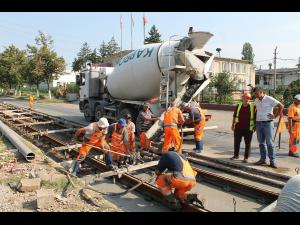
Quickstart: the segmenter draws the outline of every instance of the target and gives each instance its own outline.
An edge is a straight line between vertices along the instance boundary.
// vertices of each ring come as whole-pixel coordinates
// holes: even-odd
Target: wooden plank
[[[158,161],[153,161],[137,165],[131,166],[127,167],[129,168],[124,168],[114,171],[110,171],[101,173],[95,176],[98,178],[103,178],[117,175],[119,176],[125,173],[127,173],[147,168],[152,167],[157,165],[159,161],[157,160]]]

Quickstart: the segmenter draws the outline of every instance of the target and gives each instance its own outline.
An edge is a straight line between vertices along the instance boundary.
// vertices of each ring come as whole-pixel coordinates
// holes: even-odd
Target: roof
[[[297,74],[300,72],[300,69],[296,68],[278,68],[280,69],[276,69],[276,74],[288,75]],[[266,69],[262,70],[256,70],[256,75],[273,75],[274,73],[274,69]]]
[[[253,64],[248,60],[237,59],[231,58],[227,58],[215,56],[214,59],[216,61],[220,61],[235,62],[247,64]]]

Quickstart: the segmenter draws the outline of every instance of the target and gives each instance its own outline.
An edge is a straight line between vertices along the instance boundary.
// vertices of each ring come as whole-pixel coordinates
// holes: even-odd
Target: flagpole
[[[145,19],[145,14],[143,12],[143,43],[145,46],[145,24],[144,17]]]
[[[122,50],[122,15],[120,15],[120,22],[121,36],[121,52]]]
[[[132,33],[133,21],[132,12],[131,15],[131,51],[133,49],[132,38]]]

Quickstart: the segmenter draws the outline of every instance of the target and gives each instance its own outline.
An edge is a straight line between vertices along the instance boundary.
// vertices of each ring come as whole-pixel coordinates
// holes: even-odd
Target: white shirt
[[[97,131],[99,131],[99,127],[97,122],[93,122],[94,123],[90,123],[88,126],[84,127],[85,131],[85,136],[88,137],[91,135],[92,135]],[[103,133],[105,134],[107,133],[107,129],[105,129]]]
[[[268,118],[268,114],[273,114],[273,109],[276,105],[280,103],[279,101],[270,96],[266,95],[265,95],[262,100],[259,100],[257,97],[255,100],[255,104],[257,112],[256,117],[256,121],[269,121],[272,119]]]

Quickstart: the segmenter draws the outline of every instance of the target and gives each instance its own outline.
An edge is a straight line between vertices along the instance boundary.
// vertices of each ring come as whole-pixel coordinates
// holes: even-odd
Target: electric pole
[[[277,53],[277,45],[274,51],[274,92],[276,89],[276,67]]]

